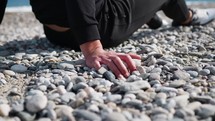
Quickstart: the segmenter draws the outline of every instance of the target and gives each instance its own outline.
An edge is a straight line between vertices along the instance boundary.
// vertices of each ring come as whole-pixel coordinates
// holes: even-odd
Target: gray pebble
[[[137,81],[133,82],[125,82],[125,83],[121,85],[120,90],[123,91],[127,92],[130,91],[135,91],[143,89],[147,89],[151,87],[149,83],[146,81]]]
[[[194,78],[198,76],[198,72],[196,71],[187,71],[187,73],[189,73],[191,77],[195,77]]]
[[[174,72],[173,79],[181,79],[187,81],[190,79],[190,75],[186,72],[184,71],[178,70]]]
[[[96,114],[92,112],[85,110],[78,109],[73,111],[73,115],[77,118],[84,119],[84,120],[97,121],[101,121],[102,120],[101,117],[100,117]]]
[[[184,86],[186,83],[186,81],[182,80],[176,80],[171,82],[170,82],[169,86],[174,88],[178,88]]]
[[[204,104],[200,106],[197,110],[197,115],[198,115],[203,118],[208,118],[206,117],[213,116],[215,113],[215,106],[213,105],[208,104]]]
[[[116,112],[112,112],[114,113],[109,113],[109,114],[105,116],[104,121],[128,121],[125,117],[125,116],[120,113]]]
[[[159,73],[150,73],[149,80],[160,80],[160,78],[161,78]]]
[[[208,69],[201,69],[203,70],[199,71],[199,75],[206,76],[210,74],[210,70]]]
[[[45,95],[41,95],[37,94],[38,95],[29,96],[27,97],[26,104],[26,108],[29,112],[36,113],[42,110],[46,107],[47,103],[47,101],[48,101],[46,96]]]
[[[71,70],[75,69],[73,64],[66,62],[62,62],[60,63],[56,66],[60,69]]]
[[[23,73],[27,71],[27,67],[23,65],[19,64],[11,66],[11,68],[10,69],[15,72],[19,73]]]

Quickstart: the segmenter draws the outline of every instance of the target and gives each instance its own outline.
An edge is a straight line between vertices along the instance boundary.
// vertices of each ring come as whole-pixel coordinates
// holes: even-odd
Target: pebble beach
[[[133,60],[138,68],[128,78],[120,79],[116,79],[112,72],[104,65],[98,71],[85,65],[84,57],[81,52],[76,52],[67,48],[63,48],[52,44],[46,39],[41,25],[35,18],[32,12],[7,12],[0,27],[0,121],[215,121],[215,21],[205,26],[174,27],[168,26],[155,30],[150,29],[145,25],[133,34],[129,40],[116,47],[108,49],[119,52],[126,53],[132,52],[141,55],[141,60]],[[215,1],[210,4],[196,4],[191,6],[204,8],[211,7],[215,8]]]

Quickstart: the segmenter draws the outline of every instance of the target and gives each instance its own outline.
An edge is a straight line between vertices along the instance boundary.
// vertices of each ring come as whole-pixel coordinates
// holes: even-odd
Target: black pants
[[[118,0],[120,5],[117,6],[122,6],[120,11],[116,17],[112,10],[108,12],[108,15],[104,15],[100,16],[99,27],[101,37],[101,41],[104,47],[106,48],[116,46],[129,38],[133,33],[134,32],[144,24],[148,22],[155,14],[157,11],[162,10],[165,14],[168,17],[174,20],[174,21],[181,22],[185,21],[188,17],[189,13],[189,11],[186,4],[184,0]],[[57,32],[48,28],[49,27],[44,27],[44,30],[47,37],[52,43],[62,46],[68,47],[72,49],[79,50],[79,46],[78,42],[74,38],[71,30],[64,32]],[[111,0],[106,1],[110,1],[110,3],[106,3],[111,5]],[[120,17],[119,14],[123,14]],[[108,16],[109,19],[106,19],[107,17]],[[125,15],[127,16],[122,16]]]

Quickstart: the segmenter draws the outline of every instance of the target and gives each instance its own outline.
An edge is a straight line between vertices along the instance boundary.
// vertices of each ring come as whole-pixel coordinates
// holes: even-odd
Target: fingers
[[[131,56],[132,59],[139,59],[140,61],[141,57],[142,56],[135,54],[131,53],[127,53]]]
[[[95,69],[97,70],[101,68],[101,65],[99,61],[95,60],[93,64]]]
[[[126,54],[122,54],[120,53],[118,54],[117,54],[120,58],[122,60],[127,64],[128,68],[131,72],[135,70],[136,70],[136,66],[130,55]]]
[[[116,67],[117,65],[117,67],[121,73],[124,77],[128,77],[130,74],[127,68],[121,59],[117,56],[111,56],[110,58],[114,63]]]
[[[113,73],[118,77],[122,76],[121,75],[121,72],[120,71],[111,59],[104,59],[100,61],[102,62],[100,63],[106,64]]]

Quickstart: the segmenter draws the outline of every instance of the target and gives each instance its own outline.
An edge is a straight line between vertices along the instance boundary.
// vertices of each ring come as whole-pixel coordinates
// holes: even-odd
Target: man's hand
[[[107,65],[110,70],[119,78],[122,78],[122,76],[127,77],[129,76],[132,71],[136,70],[136,67],[134,61],[131,59],[140,59],[140,56],[139,56],[135,54],[131,54],[117,53],[113,51],[105,51],[102,46],[99,39],[94,41],[91,41],[83,44],[80,46],[83,53],[84,54],[87,66],[94,68],[98,70],[101,66],[101,64],[103,64]]]

